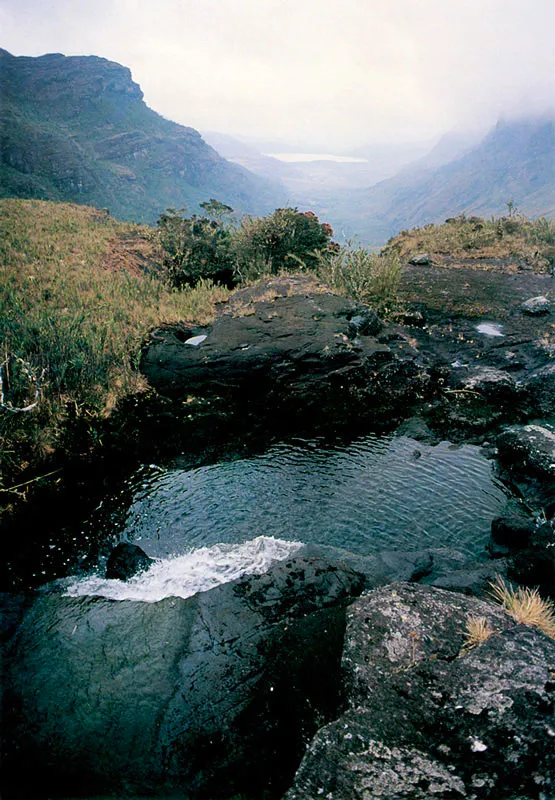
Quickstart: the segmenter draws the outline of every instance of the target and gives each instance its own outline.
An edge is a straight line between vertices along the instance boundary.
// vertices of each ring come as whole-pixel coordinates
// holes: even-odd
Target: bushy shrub
[[[194,286],[202,279],[209,279],[230,286],[234,283],[234,262],[231,232],[224,224],[221,218],[213,219],[194,215],[186,219],[181,211],[169,209],[159,219],[157,225],[158,241],[164,252],[164,262],[169,280],[174,287]]]
[[[320,222],[317,216],[312,212],[301,212],[296,208],[276,209],[273,214],[260,218],[245,218],[233,236],[237,273],[242,280],[251,280],[263,274],[277,274],[284,270],[315,269],[319,262],[319,256],[330,247],[333,230],[328,224]]]

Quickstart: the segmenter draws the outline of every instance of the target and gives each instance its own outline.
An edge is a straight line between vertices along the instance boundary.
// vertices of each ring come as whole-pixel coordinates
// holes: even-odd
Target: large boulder
[[[221,404],[226,413],[233,407],[242,414],[252,410],[258,417],[271,417],[273,426],[285,421],[289,425],[313,426],[356,424],[363,417],[390,425],[393,417],[405,417],[411,405],[429,391],[430,375],[405,336],[387,330],[373,311],[355,302],[319,289],[306,279],[268,280],[256,288],[238,292],[216,318],[213,324],[205,328],[186,329],[176,326],[154,331],[142,355],[141,369],[151,385],[161,394],[179,401],[189,397]]]
[[[294,773],[308,740],[317,728],[337,714],[340,700],[340,663],[345,623],[345,607],[362,589],[364,578],[350,569],[315,559],[298,558],[278,563],[267,574],[246,577],[187,599],[171,597],[156,603],[115,601],[100,597],[69,597],[54,593],[39,597],[24,617],[6,658],[4,712],[6,798],[36,797],[36,785],[45,796],[174,792],[188,798],[230,797],[240,793],[250,797],[279,797]]]
[[[364,594],[349,609],[343,663],[347,711],[336,720],[323,727],[312,740],[286,800],[311,800],[322,796],[344,800],[428,800],[434,798],[480,800],[487,798],[509,800],[546,800],[552,797],[555,784],[555,724],[553,707],[555,642],[536,629],[516,624],[498,607],[484,601],[431,588],[405,584],[396,584]],[[469,617],[483,617],[494,633],[471,649],[467,648],[465,630]]]

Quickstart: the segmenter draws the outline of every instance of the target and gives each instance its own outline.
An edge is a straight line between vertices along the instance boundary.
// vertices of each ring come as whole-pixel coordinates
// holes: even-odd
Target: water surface
[[[262,535],[288,541],[312,542],[342,547],[363,555],[386,549],[412,550],[430,547],[452,547],[475,555],[482,551],[489,537],[491,520],[502,512],[507,496],[492,476],[490,463],[477,446],[425,445],[406,437],[368,435],[348,445],[329,445],[320,440],[298,440],[273,446],[265,454],[188,470],[145,467],[133,477],[133,496],[120,531],[121,537],[140,544],[150,556],[161,557],[222,543],[241,543]]]

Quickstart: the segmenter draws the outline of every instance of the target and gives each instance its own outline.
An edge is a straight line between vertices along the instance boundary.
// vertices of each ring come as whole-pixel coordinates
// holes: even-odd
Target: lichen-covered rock
[[[513,397],[517,394],[517,386],[515,380],[507,371],[498,369],[493,367],[482,367],[472,371],[463,383],[464,389],[471,391],[478,392],[489,399],[493,399],[498,400]]]
[[[425,253],[420,253],[422,254],[417,254],[412,257],[409,262],[411,265],[424,266],[431,264],[431,258],[429,254]]]
[[[421,800],[432,798],[483,800],[549,800],[555,786],[555,721],[553,709],[555,642],[536,629],[515,624],[501,609],[487,602],[431,588],[405,584],[396,584],[364,594],[349,609],[343,660],[347,712],[317,733],[286,796],[287,800],[313,800],[319,796],[337,800]],[[471,649],[465,649],[465,630],[468,617],[484,617],[493,632],[489,638]]]
[[[555,483],[555,433],[550,427],[533,424],[521,426],[515,426],[502,433],[497,440],[500,461],[508,470],[550,480]]]

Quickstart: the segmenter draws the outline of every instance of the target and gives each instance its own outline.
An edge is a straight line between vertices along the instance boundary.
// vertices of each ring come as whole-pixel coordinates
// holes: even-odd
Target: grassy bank
[[[186,320],[206,322],[214,315],[214,304],[227,296],[227,291],[208,283],[183,291],[175,291],[162,280],[158,267],[161,257],[147,228],[115,221],[105,212],[77,205],[7,199],[0,202],[0,351],[2,402],[0,409],[0,507],[27,490],[24,486],[11,493],[10,488],[28,478],[27,471],[45,465],[64,448],[69,429],[79,423],[84,446],[94,446],[102,420],[123,396],[145,389],[137,368],[141,341],[147,331],[158,324]]]
[[[555,267],[555,221],[544,218],[530,220],[518,214],[506,217],[489,219],[462,216],[450,219],[441,225],[432,224],[410,230],[403,231],[389,241],[383,253],[395,253],[404,264],[413,256],[419,253],[428,253],[432,258],[437,257],[438,263],[444,263],[444,256],[452,260],[463,259],[468,262],[489,259],[500,259],[507,262],[513,261],[520,264],[525,264],[537,272],[551,273]]]

